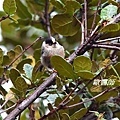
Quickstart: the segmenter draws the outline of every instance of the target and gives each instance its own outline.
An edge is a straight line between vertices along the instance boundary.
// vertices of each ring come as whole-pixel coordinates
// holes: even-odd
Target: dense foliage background
[[[0,48],[0,120],[4,119],[3,112],[7,113],[7,117],[3,120],[14,120],[16,117],[20,120],[44,120],[42,119],[51,120],[110,120],[116,117],[120,119],[120,97],[119,93],[120,87],[119,88],[120,82],[120,35],[120,4],[118,0],[46,0],[4,0],[3,7],[4,11],[0,11],[0,18],[2,34],[2,40],[0,44],[4,46],[7,50],[6,52]],[[51,63],[57,72],[49,73],[46,69],[39,71],[41,51],[40,48],[44,38],[45,38],[51,35],[56,38],[57,41],[64,46],[66,55],[65,59],[58,56],[53,56],[51,59]],[[3,84],[12,82],[12,87],[7,91]]]

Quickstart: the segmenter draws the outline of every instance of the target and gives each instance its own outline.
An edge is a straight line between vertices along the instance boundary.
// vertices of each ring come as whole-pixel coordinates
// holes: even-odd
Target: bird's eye
[[[56,40],[55,42],[52,44],[56,44]]]

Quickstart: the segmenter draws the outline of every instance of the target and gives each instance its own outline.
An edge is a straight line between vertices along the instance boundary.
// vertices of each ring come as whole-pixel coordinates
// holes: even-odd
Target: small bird
[[[41,62],[44,67],[47,68],[48,71],[51,71],[53,68],[50,62],[50,58],[55,55],[56,55],[60,56],[64,58],[65,56],[65,54],[64,47],[58,43],[55,39],[56,38],[51,37],[49,38],[48,38],[42,43],[41,50]],[[57,60],[56,62],[58,62]]]

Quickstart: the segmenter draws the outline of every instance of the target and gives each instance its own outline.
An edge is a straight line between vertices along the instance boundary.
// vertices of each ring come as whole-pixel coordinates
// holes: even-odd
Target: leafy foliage
[[[15,0],[4,0],[3,7],[4,10],[6,14],[11,15],[15,13],[17,8],[16,5],[16,4]]]
[[[113,111],[119,111],[120,106],[119,102],[120,70],[120,45],[119,41],[120,19],[119,15],[120,5],[117,1],[109,0],[90,0],[86,3],[82,0],[25,0],[4,0],[3,5],[3,11],[0,11],[1,32],[2,38],[0,49],[0,107],[0,111],[7,108],[8,117],[11,111],[21,104],[22,100],[28,100],[31,95],[33,100],[33,101],[39,97],[37,101],[30,103],[28,109],[25,109],[21,115],[21,119],[32,119],[31,116],[36,119],[42,119],[42,116],[49,120],[53,119],[58,120],[78,120],[80,119],[85,120],[89,118],[102,120],[111,119],[120,115]],[[51,57],[51,63],[53,67],[53,73],[44,68],[40,71],[41,63],[40,57],[41,55],[41,48],[42,40],[34,40],[41,36],[45,38],[49,36],[48,33],[57,39],[65,47],[66,57],[54,56]],[[8,82],[12,83],[12,87],[8,85],[9,89],[8,91],[3,85]],[[49,82],[54,75],[57,74],[56,78],[52,79],[52,82]],[[40,97],[39,93],[35,93],[41,89]],[[0,119],[4,119],[2,115],[0,115]],[[50,112],[44,117],[48,110]],[[7,50],[2,49],[3,45]]]

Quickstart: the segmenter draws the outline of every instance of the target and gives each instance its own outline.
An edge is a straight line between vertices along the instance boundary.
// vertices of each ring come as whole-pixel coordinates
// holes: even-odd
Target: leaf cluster
[[[48,110],[50,111],[50,115],[48,114],[46,119],[49,120],[53,119],[56,120],[77,120],[81,119],[85,120],[88,116],[93,114],[92,118],[98,118],[99,120],[112,119],[114,115],[119,118],[120,115],[113,111],[119,111],[120,104],[118,103],[119,97],[119,89],[117,89],[120,84],[120,70],[119,72],[120,64],[120,51],[119,53],[120,48],[119,39],[115,38],[114,40],[108,40],[107,38],[119,37],[120,26],[119,19],[115,20],[114,16],[119,15],[120,7],[119,9],[120,4],[115,1],[111,0],[101,0],[97,1],[95,0],[91,0],[87,1],[87,8],[85,11],[85,1],[81,0],[11,0],[4,0],[3,5],[3,11],[0,11],[0,18],[3,41],[2,39],[1,44],[5,46],[8,52],[4,52],[0,47],[0,94],[3,98],[0,98],[0,103],[3,109],[7,108],[10,109],[6,112],[9,114],[12,110],[10,107],[21,102],[33,94],[35,90],[37,90],[39,85],[46,91],[40,95],[37,102],[31,104],[21,115],[21,119],[29,119],[31,118],[26,118],[26,114],[33,115],[37,119],[42,119]],[[62,58],[59,56],[53,56],[51,59],[51,63],[54,68],[57,72],[57,76],[54,82],[48,87],[44,88],[43,84],[51,73],[50,73],[44,68],[42,72],[39,69],[41,63],[40,59],[41,53],[41,49],[40,48],[42,41],[37,41],[30,49],[26,49],[26,46],[30,46],[33,41],[40,36],[47,37],[49,32],[47,27],[51,28],[50,29],[51,35],[55,37],[66,49],[66,58]],[[77,57],[73,58],[72,64],[68,62],[67,58],[71,53],[75,53]],[[10,87],[10,91],[5,90],[4,83],[11,81],[13,87]],[[76,54],[76,48],[80,48],[83,44],[87,49],[82,49],[82,55]],[[117,62],[113,65],[111,54],[118,57]],[[101,45],[106,47],[100,48],[94,48],[93,44],[96,45]],[[87,39],[91,38],[91,35],[93,38],[89,43],[90,44],[86,44]],[[106,46],[113,48],[112,50],[102,49],[107,47]],[[50,25],[47,22],[46,14],[49,19]],[[87,21],[86,30],[85,28],[85,19]],[[49,4],[46,12],[47,1]],[[95,40],[94,41],[94,36],[99,39]],[[95,35],[100,35],[100,37],[96,37]],[[118,50],[113,52],[114,48]],[[104,94],[101,94],[105,91],[108,91]],[[86,18],[85,17],[85,12],[87,13]],[[85,37],[86,31],[88,35]],[[0,120],[2,117],[0,114]],[[12,95],[12,97],[7,97]],[[116,89],[112,88],[116,87]],[[63,108],[61,107],[63,104]]]

